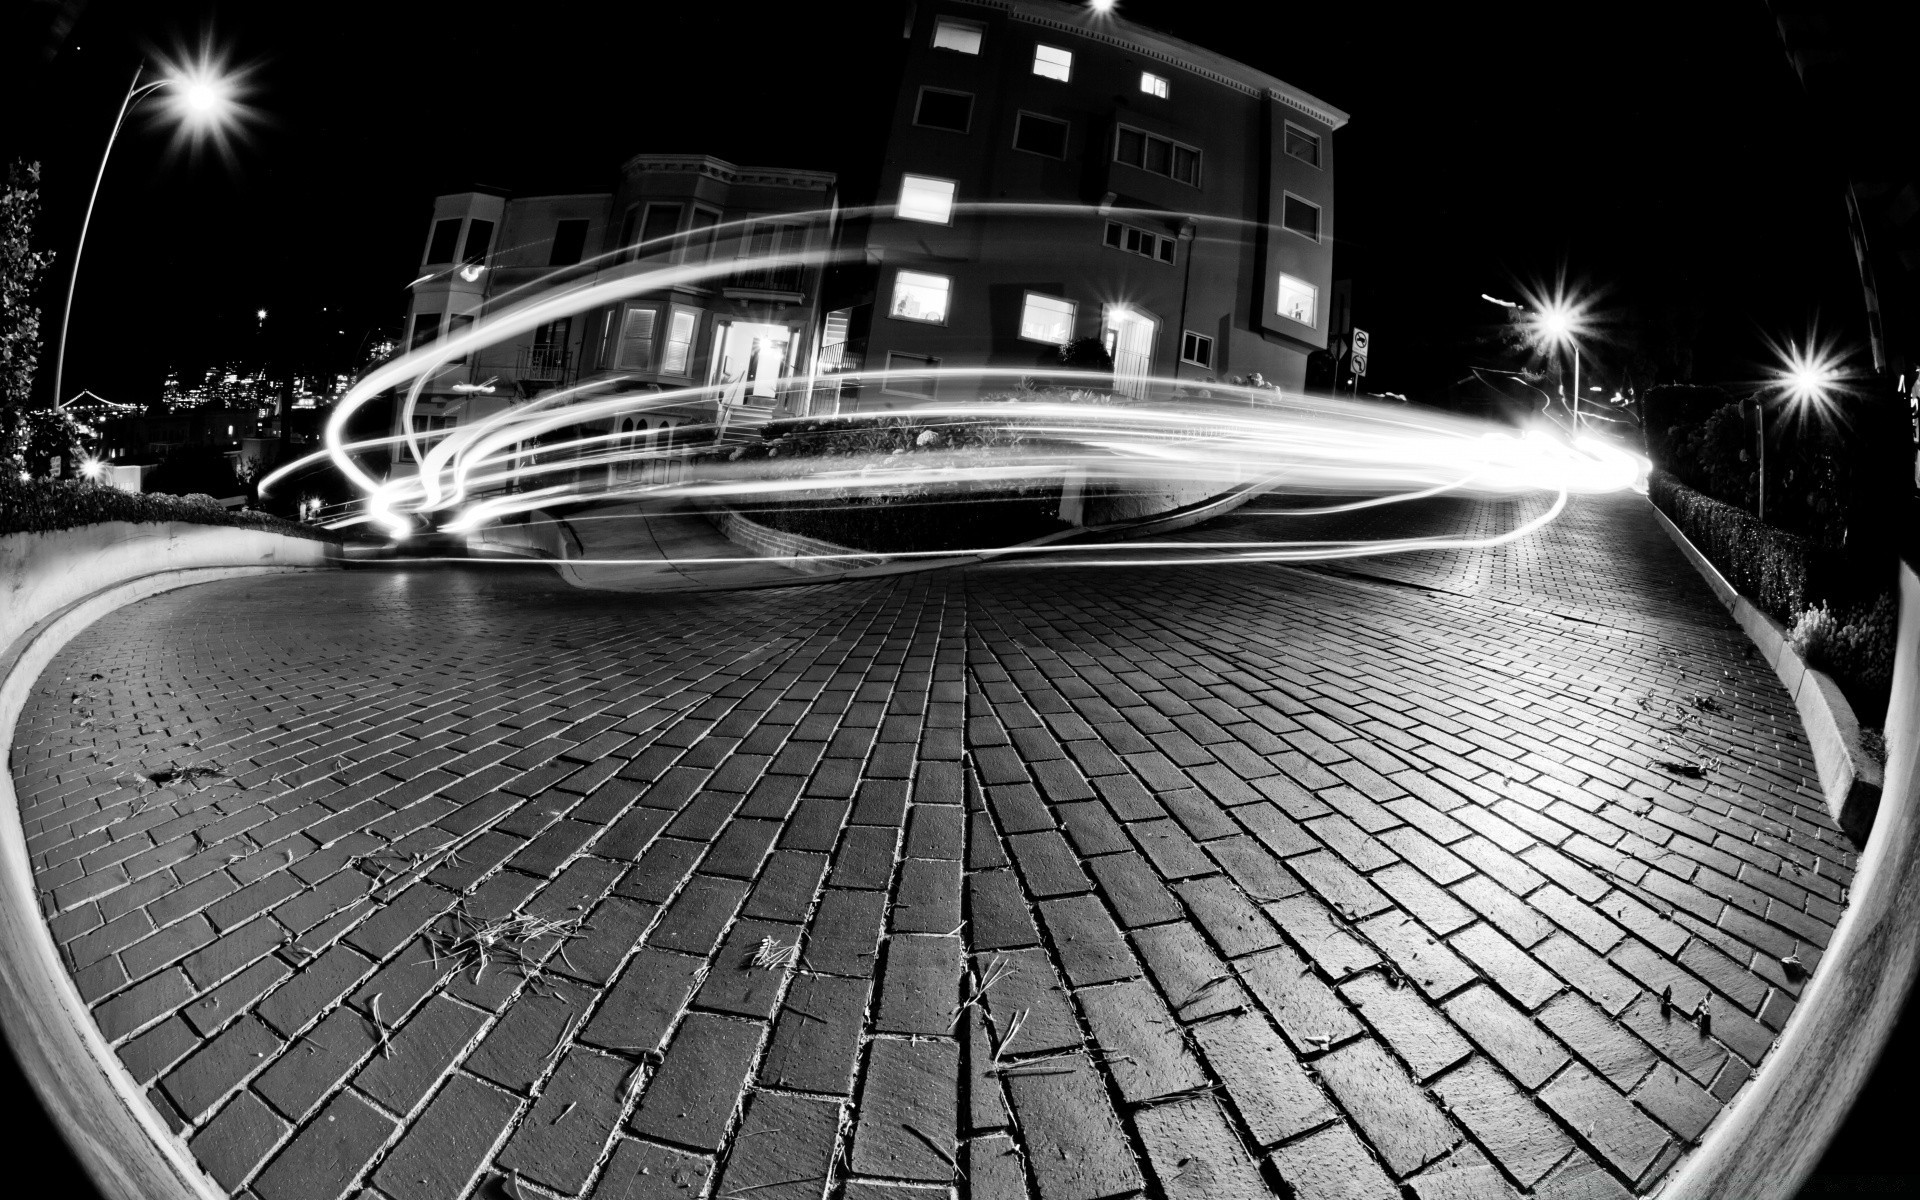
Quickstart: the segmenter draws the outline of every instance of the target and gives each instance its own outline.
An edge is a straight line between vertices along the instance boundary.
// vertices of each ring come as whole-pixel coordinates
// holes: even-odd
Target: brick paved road
[[[76,981],[124,1063],[217,1181],[261,1200],[486,1196],[976,1198],[1331,1196],[1606,1196],[1648,1191],[1741,1087],[1782,1026],[1844,903],[1853,857],[1822,810],[1791,703],[1633,496],[1580,502],[1544,535],[1481,554],[1429,553],[1338,567],[998,568],[785,591],[654,599],[582,594],[527,573],[374,571],[205,585],[122,609],[72,645],[42,680],[12,757],[41,894]],[[1439,502],[1342,519],[1346,529],[1506,528],[1538,505]],[[1330,521],[1243,514],[1192,538],[1322,536]]]

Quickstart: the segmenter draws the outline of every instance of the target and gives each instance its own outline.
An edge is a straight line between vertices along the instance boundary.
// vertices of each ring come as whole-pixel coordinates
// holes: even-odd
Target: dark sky
[[[898,38],[903,9],[893,3],[455,6],[345,0],[325,6],[69,0],[17,8],[20,36],[8,36],[7,111],[25,116],[0,142],[46,163],[44,239],[64,254],[72,244],[100,149],[140,50],[195,46],[206,32],[252,71],[250,101],[261,117],[231,160],[170,152],[166,131],[136,117],[114,151],[83,265],[65,390],[90,387],[114,399],[148,399],[168,367],[272,350],[268,337],[348,359],[375,329],[399,325],[433,194],[482,182],[523,190],[602,189],[628,154],[702,151],[740,162],[836,169],[853,188],[870,160],[875,55]],[[1460,375],[1466,346],[1501,314],[1478,299],[1565,271],[1600,288],[1620,328],[1696,313],[1695,378],[1750,379],[1765,367],[1765,337],[1802,337],[1811,321],[1859,346],[1865,323],[1844,222],[1841,175],[1760,1],[1680,3],[1251,6],[1174,0],[1125,0],[1121,15],[1243,59],[1352,113],[1336,139],[1336,273],[1356,278],[1358,322],[1374,335],[1372,387],[1423,394]],[[1598,348],[1600,383],[1613,384],[1628,348]],[[45,297],[51,342],[64,274]],[[270,310],[265,336],[252,313]]]

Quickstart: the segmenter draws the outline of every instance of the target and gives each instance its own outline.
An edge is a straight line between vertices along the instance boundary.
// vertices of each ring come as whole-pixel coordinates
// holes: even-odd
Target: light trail
[[[421,430],[415,411],[431,382],[473,355],[559,319],[614,308],[628,299],[752,271],[822,267],[850,256],[829,250],[682,264],[634,262],[652,243],[620,249],[498,297],[465,329],[389,360],[358,381],[335,406],[320,450],[271,473],[261,491],[327,460],[361,493],[359,508],[328,521],[330,529],[370,523],[398,541],[426,528],[467,535],[523,514],[596,502],[640,504],[642,517],[692,504],[853,506],[892,502],[1027,498],[1075,485],[1090,504],[1118,494],[1217,495],[1262,482],[1274,492],[1341,499],[1320,507],[1248,509],[1261,517],[1332,515],[1442,495],[1505,496],[1544,491],[1557,497],[1546,514],[1496,538],[1414,538],[1359,542],[1128,542],[1130,566],[1145,552],[1182,553],[1181,561],[1289,561],[1490,545],[1524,535],[1563,511],[1569,495],[1633,487],[1646,463],[1606,442],[1540,426],[1522,431],[1439,412],[1188,379],[1129,377],[1120,400],[1112,374],[1031,367],[843,371],[824,376],[836,386],[981,395],[979,399],[774,423],[760,441],[740,439],[745,383],[736,379],[662,389],[616,372],[564,387],[448,429]],[[1015,548],[991,545],[967,551],[851,551],[782,561],[914,560],[1007,555]],[[395,434],[349,441],[345,432],[357,412],[382,394],[396,394]],[[1090,564],[1111,543],[1063,542],[1019,551]],[[778,395],[812,395],[822,376],[800,371],[760,384]],[[1096,210],[1071,206],[980,205],[984,209],[1082,217]],[[383,450],[399,460],[382,480],[361,459]],[[708,565],[768,560],[743,556],[685,560]],[[671,413],[672,428],[625,429]],[[580,566],[633,561],[582,558]],[[1038,374],[1043,389],[1022,386]]]

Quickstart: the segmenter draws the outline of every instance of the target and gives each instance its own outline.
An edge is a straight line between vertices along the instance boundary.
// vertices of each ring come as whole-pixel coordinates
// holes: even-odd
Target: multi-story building
[[[607,193],[514,198],[485,190],[438,197],[405,335],[413,349],[468,328],[476,318],[559,285],[618,281],[666,266],[712,267],[670,287],[637,293],[616,304],[564,315],[527,333],[486,346],[433,378],[414,411],[415,428],[427,431],[474,421],[552,389],[618,375],[629,390],[666,391],[711,384],[729,398],[732,422],[741,427],[804,409],[804,389],[782,382],[804,376],[818,349],[817,308],[825,253],[835,230],[835,176],[827,172],[738,166],[706,156],[640,155],[625,162],[617,189]],[[645,414],[592,423],[594,433],[625,433],[665,445],[681,425],[714,421],[711,400],[648,409]],[[726,264],[746,258],[762,265],[751,271],[726,270]]]
[[[433,378],[414,414],[416,428],[431,430],[478,419],[551,389],[619,374],[628,388],[712,388],[703,397],[587,427],[587,433],[630,434],[657,449],[686,424],[744,426],[778,416],[880,409],[1001,389],[1008,381],[968,376],[965,367],[1043,373],[1075,339],[1100,338],[1113,358],[1117,390],[1145,397],[1152,378],[1199,382],[1256,376],[1288,390],[1304,386],[1309,354],[1328,349],[1332,302],[1333,136],[1348,116],[1294,86],[1223,56],[1085,6],[1052,0],[940,0],[911,7],[896,63],[870,65],[881,86],[898,82],[878,171],[878,194],[841,221],[833,173],[736,166],[710,157],[644,154],[629,160],[611,193],[515,198],[482,189],[437,198],[405,336],[417,348],[537,290],[675,265],[757,261],[761,269],[716,274],[565,317],[477,352]]]
[[[887,375],[842,402],[863,409],[909,403],[936,390],[910,372],[931,367],[1033,368],[1057,360],[1057,347],[1077,338],[1100,337],[1114,357],[1117,389],[1143,396],[1150,377],[1196,380],[1255,375],[1287,389],[1303,387],[1309,353],[1327,348],[1332,277],[1334,132],[1347,123],[1346,113],[1284,82],[1221,55],[1089,8],[1050,0],[944,0],[917,6],[907,27],[902,72],[873,218],[863,224],[870,291],[828,314],[829,323],[848,332],[838,358]],[[940,380],[938,387],[971,393],[964,380]]]

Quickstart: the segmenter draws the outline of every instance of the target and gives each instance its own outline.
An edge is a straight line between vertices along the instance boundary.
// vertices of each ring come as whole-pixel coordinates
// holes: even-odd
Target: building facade
[[[464,331],[478,318],[556,286],[618,282],[668,266],[692,268],[691,276],[669,287],[638,292],[613,305],[576,312],[478,350],[434,376],[414,408],[414,430],[426,433],[477,421],[555,388],[599,383],[633,392],[665,392],[710,385],[724,398],[730,425],[737,431],[806,410],[805,388],[786,381],[805,377],[819,351],[819,301],[824,261],[837,228],[835,176],[828,172],[739,166],[706,156],[640,155],[625,162],[616,188],[606,193],[516,197],[480,190],[437,197],[408,319],[407,346],[415,349]],[[629,435],[654,447],[670,446],[680,427],[715,422],[715,404],[704,398],[591,422],[584,432]],[[750,270],[730,266],[744,259],[759,265]]]
[[[914,370],[956,367],[1032,368],[1057,361],[1058,348],[1074,338],[1099,337],[1114,358],[1117,390],[1143,396],[1150,377],[1200,381],[1256,374],[1286,389],[1304,386],[1308,355],[1327,348],[1332,286],[1334,136],[1347,114],[1286,83],[1210,51],[1079,5],[1042,0],[945,0],[916,6],[904,37],[904,60],[874,213],[862,228],[870,271],[858,293],[829,316],[850,331],[838,361],[886,373],[882,381],[839,394],[843,407],[886,408],[940,391],[974,392],[964,380],[916,380]]]
[[[1326,351],[1333,322],[1334,136],[1347,114],[1285,82],[1210,51],[1083,6],[1050,0],[938,0],[909,7],[896,63],[872,66],[893,116],[879,155],[878,192],[842,219],[834,173],[737,166],[712,157],[642,154],[627,161],[609,193],[517,197],[481,189],[436,198],[406,331],[409,346],[420,347],[538,289],[679,265],[711,266],[705,277],[570,316],[477,352],[434,377],[413,414],[415,430],[432,431],[480,419],[553,388],[603,380],[642,390],[710,387],[708,394],[587,429],[660,449],[689,424],[738,432],[773,417],[882,409],[990,393],[1058,364],[1063,345],[1097,337],[1113,358],[1116,390],[1144,398],[1153,379],[1202,383],[1255,377],[1288,390],[1305,386],[1309,355]]]

